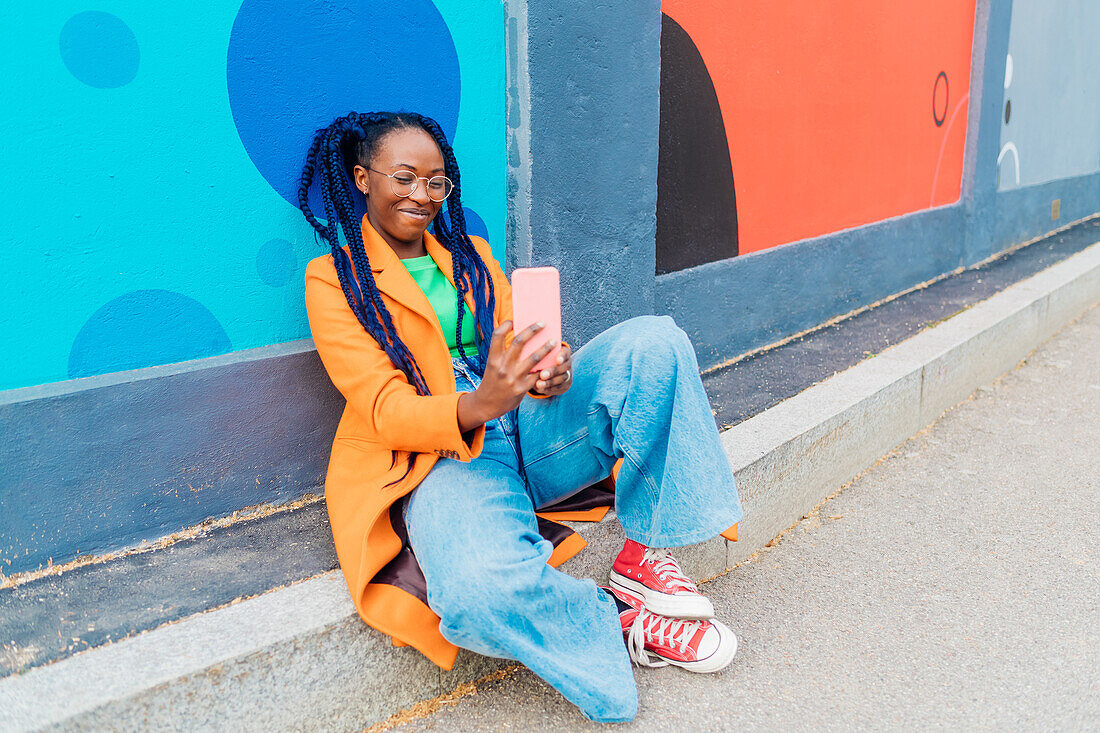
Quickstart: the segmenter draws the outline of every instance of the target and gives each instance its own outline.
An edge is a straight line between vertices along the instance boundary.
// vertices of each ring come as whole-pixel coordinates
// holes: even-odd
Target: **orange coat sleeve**
[[[459,460],[470,461],[480,454],[484,437],[484,425],[466,434],[468,443],[458,425],[457,406],[460,393],[421,396],[388,357],[372,336],[366,332],[350,309],[329,256],[310,261],[305,275],[305,298],[309,323],[317,351],[331,380],[365,425],[363,439],[379,443],[392,450],[428,453],[450,453]]]

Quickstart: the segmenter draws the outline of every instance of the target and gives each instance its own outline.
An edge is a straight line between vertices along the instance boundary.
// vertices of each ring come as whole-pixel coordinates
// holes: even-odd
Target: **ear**
[[[368,172],[362,165],[356,165],[353,170],[353,176],[356,187],[365,195],[369,195],[369,191],[370,181]]]

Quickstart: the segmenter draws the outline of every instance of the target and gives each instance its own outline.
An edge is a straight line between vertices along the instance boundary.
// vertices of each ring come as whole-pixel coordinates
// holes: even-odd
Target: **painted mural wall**
[[[1100,45],[1096,41],[1096,29],[1100,27],[1100,4],[1092,0],[1014,0],[1006,61],[1001,147],[998,159],[998,187],[1001,191],[1100,171],[1100,55]]]
[[[960,195],[975,10],[975,0],[928,0],[918,3],[885,3],[880,0],[790,0],[732,4],[723,0],[664,0],[661,46],[661,120],[658,188],[657,273],[674,271],[957,201]]]
[[[0,116],[0,165],[9,179],[0,203],[0,272],[4,273],[0,330],[0,350],[8,357],[0,371],[0,390],[201,357],[308,337],[301,280],[307,260],[324,253],[296,207],[296,181],[312,132],[349,110],[412,109],[435,117],[452,140],[462,169],[463,201],[471,233],[485,235],[503,262],[505,217],[504,23],[502,4],[449,0],[365,0],[354,3],[303,3],[292,0],[225,0],[162,4],[120,0],[103,4],[64,0],[44,4],[4,3],[0,21],[8,31],[0,63],[5,106]]]

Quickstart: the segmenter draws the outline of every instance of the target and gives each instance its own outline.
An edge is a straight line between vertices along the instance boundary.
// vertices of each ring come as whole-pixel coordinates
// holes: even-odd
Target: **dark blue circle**
[[[449,139],[453,139],[459,113],[460,77],[457,52],[445,21],[430,0],[404,0],[400,2],[309,3],[280,0],[244,0],[233,24],[227,58],[227,84],[232,113],[241,141],[258,171],[281,196],[293,205],[298,206],[298,180],[314,132],[350,111],[414,111],[436,118]],[[320,197],[312,194],[309,199],[315,212],[322,213]]]
[[[277,238],[267,241],[259,250],[256,257],[256,266],[259,277],[266,284],[272,287],[281,287],[287,284],[293,276],[297,269],[297,258],[290,242]]]
[[[467,234],[478,236],[484,239],[488,242],[489,239],[487,226],[478,214],[473,210],[467,207],[463,207],[463,213],[466,224]]]
[[[82,326],[71,347],[68,368],[69,376],[73,378],[176,362],[224,353],[230,350],[231,343],[223,327],[205,306],[191,298],[171,291],[150,289],[132,291],[110,301],[96,311]]]
[[[140,52],[135,34],[121,19],[109,13],[98,11],[85,11],[70,17],[61,30],[59,40],[60,55],[65,66],[80,81],[95,88],[118,88],[132,81],[138,71]]]

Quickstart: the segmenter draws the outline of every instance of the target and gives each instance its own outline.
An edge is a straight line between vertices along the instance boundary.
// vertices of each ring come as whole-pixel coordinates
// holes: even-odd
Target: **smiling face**
[[[412,171],[416,176],[426,178],[444,174],[444,163],[441,151],[431,136],[421,128],[401,128],[388,133],[380,140],[371,160],[364,164],[356,165],[353,171],[356,185],[366,196],[368,218],[372,226],[402,259],[427,254],[422,241],[423,233],[442,207],[442,203],[432,201],[427,193],[425,180],[419,180],[415,191],[407,197],[394,195],[388,175],[401,170]]]

